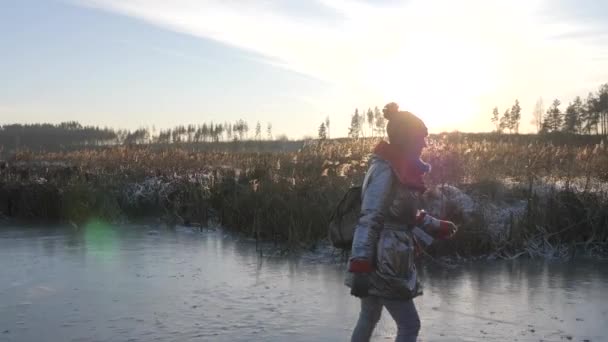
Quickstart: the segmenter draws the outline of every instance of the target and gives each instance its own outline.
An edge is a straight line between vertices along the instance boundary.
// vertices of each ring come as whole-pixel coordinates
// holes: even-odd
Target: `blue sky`
[[[496,104],[502,111],[518,97],[522,103],[524,131],[528,127],[529,115],[537,98],[542,96],[547,105],[556,96],[566,103],[576,95],[584,96],[608,81],[608,2],[563,0],[497,1],[466,0],[398,1],[322,0],[301,1],[87,0],[3,0],[0,13],[0,123],[79,121],[86,124],[127,128],[146,126],[166,127],[188,123],[233,121],[242,118],[253,124],[257,121],[273,123],[275,135],[285,133],[293,137],[313,135],[324,118],[330,115],[333,135],[345,135],[351,112],[394,100],[426,119],[432,131],[447,130],[480,131],[492,129],[488,117]]]

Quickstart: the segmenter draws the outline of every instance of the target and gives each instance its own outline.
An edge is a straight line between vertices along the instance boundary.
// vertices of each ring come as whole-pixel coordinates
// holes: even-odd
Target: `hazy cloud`
[[[475,122],[479,112],[508,99],[520,98],[524,106],[540,95],[561,96],[595,87],[599,66],[606,66],[607,46],[597,42],[604,40],[608,31],[604,18],[608,12],[608,2],[594,1],[538,0],[488,1],[483,0],[385,1],[328,0],[302,1],[100,0],[80,0],[78,3],[135,17],[171,30],[221,42],[259,55],[261,61],[285,68],[323,80],[344,89],[342,96],[365,97],[369,102],[393,99],[406,101],[414,109],[421,108],[438,118],[436,124]],[[462,111],[446,120],[444,112],[450,107]]]

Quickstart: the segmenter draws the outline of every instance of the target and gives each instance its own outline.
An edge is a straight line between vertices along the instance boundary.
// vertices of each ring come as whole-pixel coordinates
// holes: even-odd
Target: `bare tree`
[[[351,124],[350,124],[348,136],[351,138],[358,139],[360,135],[361,131],[361,124],[363,121],[360,116],[357,108],[354,113],[351,117]]]
[[[509,130],[517,134],[519,131],[519,124],[521,117],[521,107],[518,100],[516,98],[514,106],[512,106],[509,118]]]
[[[385,131],[386,121],[383,115],[383,114],[377,106],[374,109],[375,125],[375,129],[378,136],[383,136],[383,135]]]
[[[505,130],[503,129],[509,129],[510,133],[511,132],[510,123],[510,109],[507,109],[503,114],[503,115],[500,119],[499,125],[500,131],[501,132]]]
[[[371,136],[374,136],[374,114],[370,107],[368,110],[366,114],[367,116],[367,120],[368,126],[370,130],[371,134]]]
[[[491,121],[495,126],[497,134],[498,133],[502,132],[501,131],[499,123],[500,121],[500,116],[499,111],[497,107],[494,107],[491,119]]]
[[[543,116],[545,112],[543,101],[542,97],[539,97],[536,102],[533,112],[533,118],[531,123],[535,125],[538,134],[542,129],[543,127]]]
[[[262,134],[261,123],[259,121],[256,123],[255,134],[255,139],[257,140],[261,140]]]

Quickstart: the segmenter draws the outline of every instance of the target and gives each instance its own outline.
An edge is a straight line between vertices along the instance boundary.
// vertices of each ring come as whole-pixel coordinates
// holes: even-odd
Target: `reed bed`
[[[278,152],[233,151],[195,148],[177,145],[158,146],[152,145],[117,146],[52,153],[22,152],[0,170],[0,214],[14,218],[64,220],[79,225],[93,219],[121,222],[151,219],[168,224],[205,225],[212,218],[225,227],[254,237],[286,243],[292,246],[309,246],[326,237],[328,221],[335,205],[349,187],[360,183],[366,170],[369,154],[379,139],[304,141],[297,150]],[[453,241],[438,244],[429,251],[436,255],[488,255],[501,258],[511,258],[523,255],[534,257],[562,257],[581,252],[596,254],[605,253],[608,240],[608,149],[603,142],[562,144],[534,138],[521,139],[457,135],[432,136],[422,158],[434,165],[426,180],[430,189],[424,197],[425,206],[437,216],[453,220],[462,227]]]

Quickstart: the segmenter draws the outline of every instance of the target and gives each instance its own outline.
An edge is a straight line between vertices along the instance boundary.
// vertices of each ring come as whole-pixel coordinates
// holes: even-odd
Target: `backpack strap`
[[[365,192],[367,187],[369,184],[371,180],[371,176],[373,172],[373,169],[377,167],[376,166],[375,164],[372,164],[370,168],[366,174],[363,181],[361,188],[361,200],[363,200],[363,196]]]

